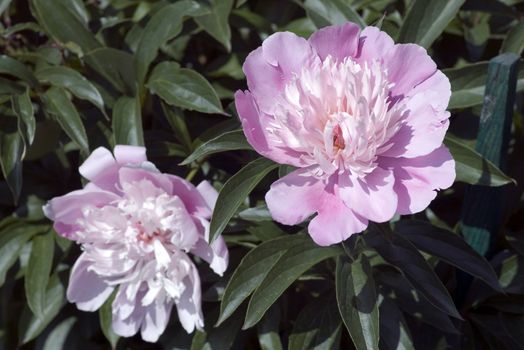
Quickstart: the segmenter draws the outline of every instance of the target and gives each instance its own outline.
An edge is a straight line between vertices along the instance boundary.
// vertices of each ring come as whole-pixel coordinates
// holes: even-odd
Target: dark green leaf
[[[84,56],[84,59],[89,66],[113,85],[113,87],[120,92],[129,96],[134,96],[137,91],[137,81],[133,63],[133,56],[127,52],[111,48],[99,48],[90,52]]]
[[[169,40],[173,38],[181,32],[183,17],[186,16],[201,15],[203,11],[202,6],[194,1],[183,0],[161,8],[161,10],[157,11],[148,22],[141,36],[134,58],[135,60],[136,72],[139,84],[141,85],[145,78],[150,64],[155,58],[160,47]]]
[[[395,232],[406,238],[414,244],[417,248],[440,258],[445,261],[482,280],[496,290],[501,290],[496,273],[488,262],[468,245],[462,238],[452,232],[446,230],[421,221],[411,220],[404,220],[398,222],[395,227]]]
[[[21,134],[16,129],[8,131],[4,130],[0,131],[0,163],[3,175],[6,180],[14,199],[14,202],[17,203],[21,192],[22,184],[22,159],[25,148],[23,139]]]
[[[51,66],[39,70],[35,73],[39,81],[69,90],[75,96],[80,99],[86,100],[92,103],[102,111],[104,111],[104,102],[97,88],[77,71],[67,67],[59,66]]]
[[[23,94],[26,89],[24,86],[13,81],[0,77],[0,95],[2,95]]]
[[[186,152],[191,152],[192,148],[192,143],[191,136],[188,129],[183,112],[183,111],[175,107],[169,106],[165,103],[161,103],[164,114],[176,137],[184,147]]]
[[[12,95],[11,100],[13,110],[16,114],[19,120],[19,128],[22,132],[28,145],[32,145],[35,135],[36,123],[33,106],[28,91],[24,93],[19,95]]]
[[[115,144],[126,145],[144,146],[144,141],[142,125],[140,102],[139,102],[138,98],[125,97],[124,95],[117,100],[113,108],[112,123],[115,139]]]
[[[499,186],[514,182],[514,180],[509,177],[504,173],[490,161],[472,149],[462,143],[460,143],[458,139],[448,134],[444,141],[445,144],[449,149],[455,161],[456,175],[457,173],[456,181],[461,181],[470,184],[488,186]]]
[[[271,170],[275,169],[279,165],[267,159],[263,158],[258,158],[247,165],[229,179],[224,185],[220,192],[214,209],[210,226],[210,242],[214,241],[222,232],[231,218],[239,207],[240,205],[256,186]]]
[[[0,0],[0,15],[4,14],[3,13],[9,6],[12,1],[13,0]]]
[[[180,164],[183,165],[189,164],[194,161],[203,157],[220,152],[238,150],[248,150],[252,149],[247,140],[242,130],[234,130],[220,135],[202,144],[188,157]]]
[[[282,350],[282,345],[279,334],[281,312],[280,311],[280,307],[276,302],[268,311],[262,319],[258,326],[258,338],[260,346],[262,350]]]
[[[278,238],[264,242],[257,247],[253,249],[244,256],[228,283],[222,299],[220,314],[217,324],[220,324],[229,317],[252,292],[257,288],[273,266],[277,263],[278,259],[290,248],[302,242],[308,238],[303,235],[292,235]]]
[[[40,235],[34,238],[33,241],[31,252],[26,270],[25,283],[25,289],[28,306],[36,317],[43,317],[44,304],[45,302],[47,286],[53,262],[54,252],[54,238],[52,232],[49,232],[44,235]]]
[[[52,114],[65,132],[80,148],[85,154],[89,154],[89,147],[87,135],[81,118],[72,102],[70,100],[66,93],[62,88],[52,87],[42,95],[48,113]]]
[[[305,306],[299,314],[289,338],[289,350],[300,350],[304,349],[325,350],[334,350],[340,348],[340,339],[342,324],[337,304],[335,298],[331,296],[328,298],[323,298],[315,301]]]
[[[450,80],[452,91],[452,96],[448,108],[451,109],[465,108],[483,104],[484,98],[484,93],[487,76],[488,62],[480,62],[458,68],[448,69],[443,70]],[[524,60],[519,60],[519,74],[517,80],[517,91],[524,91]]]
[[[44,304],[43,317],[40,318],[33,315],[27,307],[23,310],[19,325],[19,344],[25,344],[38,336],[55,317],[65,303],[64,292],[65,294],[65,289],[58,276],[55,274],[51,276],[46,293],[46,299]]]
[[[21,250],[27,241],[33,236],[41,232],[46,232],[50,227],[46,225],[41,225],[31,226],[24,225],[16,227],[9,226],[3,229],[0,236],[0,287],[4,284],[7,271],[15,263],[19,256]]]
[[[201,16],[195,18],[195,20],[205,31],[222,44],[224,45],[228,52],[231,51],[231,31],[229,25],[229,17],[233,4],[233,0],[212,0],[211,13]]]
[[[155,67],[148,82],[148,86],[151,92],[158,95],[169,104],[186,109],[199,111],[205,113],[224,113],[218,97],[210,83],[202,76],[194,70],[183,68],[179,68],[178,64],[171,62],[164,62]]]
[[[414,288],[424,295],[426,299],[439,309],[456,318],[461,319],[461,317],[455,306],[453,301],[447,290],[435,273],[430,265],[426,262],[424,258],[410,242],[398,235],[393,234],[387,241],[382,235],[371,232],[364,236],[367,244],[377,250],[384,260],[399,269]]]
[[[521,55],[524,49],[524,21],[520,21],[507,33],[506,37],[502,43],[501,52],[512,52],[518,55]]]
[[[397,306],[395,299],[385,298],[379,306],[380,318],[380,339],[379,348],[386,350],[395,350],[399,349],[412,350],[416,350],[411,340],[408,327],[401,312]]]
[[[43,29],[37,24],[33,22],[26,22],[24,23],[19,23],[0,31],[1,35],[5,37],[15,34],[21,31],[28,30],[35,32],[43,32]]]
[[[4,74],[8,74],[15,77],[25,81],[32,87],[36,87],[38,84],[38,82],[30,69],[22,63],[10,57],[4,55],[0,55],[0,73]]]
[[[79,54],[86,54],[93,50],[102,46],[81,20],[60,0],[32,0],[31,2],[34,13],[39,23],[49,35],[73,51]]]
[[[65,343],[68,336],[70,332],[76,321],[76,317],[72,316],[63,321],[55,327],[47,337],[44,345],[43,350],[52,350],[65,349]]]
[[[309,18],[315,23],[315,25],[319,28],[331,25],[340,25],[349,21],[357,24],[362,28],[366,26],[365,22],[351,6],[350,2],[342,0],[305,0],[304,5]]]
[[[112,304],[116,293],[113,293],[111,297],[107,299],[99,310],[99,314],[100,326],[104,335],[111,345],[112,349],[116,349],[116,347],[119,337],[113,330],[112,325]]]
[[[413,0],[400,29],[398,41],[402,43],[416,43],[428,49],[444,30],[450,21],[455,17],[465,0],[456,0],[452,1],[444,0]]]
[[[307,239],[286,251],[265,277],[253,294],[248,305],[246,317],[243,328],[245,329],[253,326],[260,320],[267,310],[293,282],[311,267],[324,260],[339,255],[341,251],[338,246],[325,247],[321,247],[315,244],[311,239]]]
[[[378,349],[379,335],[379,313],[378,302],[375,285],[370,265],[365,255],[361,255],[359,259],[351,262],[345,257],[340,257],[337,259],[336,278],[336,292],[339,311],[345,325],[357,350],[366,349]]]
[[[210,326],[206,327],[204,332],[200,331],[195,334],[191,347],[191,350],[226,350],[231,349],[236,337],[239,336],[243,313],[242,310],[237,310],[229,319],[219,326],[212,327]]]

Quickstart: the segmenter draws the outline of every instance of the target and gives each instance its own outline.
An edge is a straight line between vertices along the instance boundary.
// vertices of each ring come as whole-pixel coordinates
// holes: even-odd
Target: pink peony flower
[[[422,47],[412,44],[395,44],[388,35],[374,27],[367,27],[361,31],[355,24],[326,27],[316,32],[307,40],[287,32],[273,34],[248,56],[243,67],[250,90],[235,93],[236,105],[247,140],[262,155],[278,163],[291,165],[300,168],[273,183],[265,198],[273,219],[283,224],[294,225],[317,213],[309,224],[309,233],[317,244],[326,245],[337,243],[366,228],[369,221],[386,222],[396,214],[409,214],[423,211],[436,196],[436,190],[450,187],[455,179],[454,161],[442,142],[449,124],[447,108],[451,92],[449,82]]]
[[[90,181],[85,188],[51,200],[44,208],[45,215],[54,221],[54,227],[60,235],[81,244],[83,252],[73,267],[67,292],[67,299],[83,311],[93,311],[101,307],[114,290],[118,288],[112,307],[114,332],[122,336],[133,336],[140,329],[143,340],[155,342],[166,328],[172,307],[176,306],[181,324],[188,333],[203,327],[200,281],[198,271],[187,253],[191,252],[206,261],[217,274],[222,275],[228,265],[228,252],[222,237],[208,245],[209,219],[217,197],[217,192],[205,181],[196,187],[179,177],[161,173],[146,158],[145,147],[115,146],[114,156],[105,148],[97,148],[79,169],[80,173]]]

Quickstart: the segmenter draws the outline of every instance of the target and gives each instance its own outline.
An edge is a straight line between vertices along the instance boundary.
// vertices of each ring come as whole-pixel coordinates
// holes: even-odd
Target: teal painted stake
[[[480,118],[480,122],[475,149],[487,159],[491,161],[504,171],[506,167],[506,162],[515,98],[519,56],[512,53],[506,53],[493,58],[489,63],[484,101]],[[486,255],[496,238],[504,218],[504,188],[498,188],[479,186],[469,186],[466,191],[462,209],[461,222],[461,231],[466,241],[480,254]]]

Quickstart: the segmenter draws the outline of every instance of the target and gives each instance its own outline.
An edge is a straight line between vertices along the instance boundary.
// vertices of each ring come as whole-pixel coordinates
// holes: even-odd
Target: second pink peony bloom
[[[276,221],[289,225],[297,224],[316,214],[309,224],[309,233],[318,245],[335,244],[366,228],[369,222],[387,222],[396,214],[411,214],[424,210],[435,197],[437,190],[450,187],[455,180],[455,164],[443,141],[451,116],[446,110],[451,94],[449,81],[421,46],[410,44],[395,44],[387,34],[374,27],[367,27],[361,31],[357,24],[348,24],[323,28],[316,32],[307,40],[287,32],[273,34],[248,56],[243,67],[249,90],[235,93],[236,105],[247,140],[260,154],[277,162],[299,168],[274,183],[265,198],[271,214]]]

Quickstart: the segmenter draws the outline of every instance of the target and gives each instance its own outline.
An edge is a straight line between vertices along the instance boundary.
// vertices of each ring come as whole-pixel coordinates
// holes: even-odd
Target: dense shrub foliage
[[[490,98],[484,99],[489,60],[502,53],[522,54],[524,43],[524,1],[512,0],[295,0],[0,0],[1,27],[0,86],[0,162],[3,176],[0,187],[0,349],[101,349],[112,348],[177,349],[338,349],[398,349],[517,349],[524,345],[524,196],[523,111],[524,61],[516,64],[516,104],[509,97],[508,116],[513,112],[511,131],[500,154],[483,157],[481,144],[496,148],[503,135],[481,133],[483,140],[477,140],[480,119],[491,115]],[[273,222],[263,198],[271,183],[293,170],[260,157],[245,140],[233,101],[234,91],[247,88],[241,66],[248,54],[275,31],[290,31],[306,38],[320,27],[348,22],[378,26],[398,42],[421,44],[452,82],[450,129],[444,142],[456,160],[456,184],[439,194],[428,209],[419,214],[397,217],[389,224],[375,224],[341,244],[324,247],[317,246],[306,233],[307,223],[289,227]],[[148,158],[164,173],[175,174],[196,184],[206,179],[220,192],[210,226],[211,239],[223,235],[229,249],[230,264],[222,278],[199,259],[194,259],[201,277],[205,329],[187,335],[173,312],[168,328],[156,345],[145,343],[139,336],[119,339],[111,329],[111,299],[97,312],[80,312],[64,298],[70,271],[81,249],[55,233],[51,222],[43,216],[42,205],[50,199],[80,188],[84,182],[77,168],[99,145],[111,149],[118,144],[146,146]],[[481,218],[497,224],[481,246],[476,238],[488,231],[471,230]],[[479,191],[491,191],[488,197],[471,195]]]

